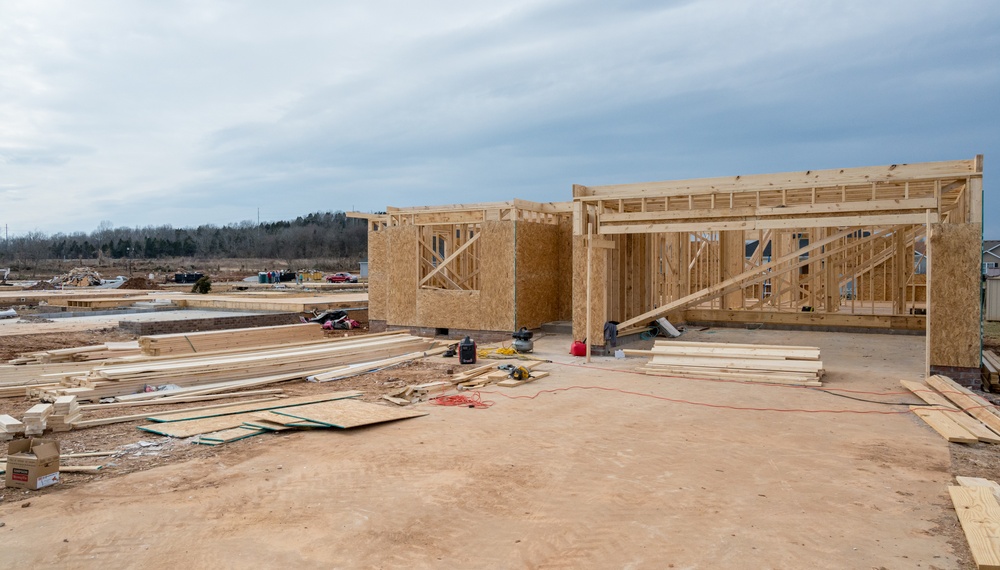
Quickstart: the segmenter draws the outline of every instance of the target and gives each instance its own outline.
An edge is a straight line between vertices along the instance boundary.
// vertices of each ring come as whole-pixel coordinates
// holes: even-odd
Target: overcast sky
[[[569,200],[573,183],[589,185],[971,158],[985,153],[986,236],[1000,239],[1000,201],[994,197],[991,174],[1000,158],[1000,1],[923,1],[531,1],[479,2],[459,1],[96,1],[0,0],[0,221],[11,233],[91,231],[106,219],[116,226],[224,224],[289,218],[311,212],[526,198],[539,201]]]

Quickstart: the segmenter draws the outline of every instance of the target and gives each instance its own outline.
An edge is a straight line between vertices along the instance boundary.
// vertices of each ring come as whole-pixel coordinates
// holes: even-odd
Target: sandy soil
[[[518,388],[483,391],[482,398],[496,402],[487,410],[422,405],[430,416],[367,428],[260,436],[213,449],[162,439],[133,473],[121,457],[101,475],[84,477],[44,492],[9,495],[0,506],[0,539],[19,548],[3,550],[10,563],[59,568],[156,567],[168,562],[193,567],[243,568],[252,559],[259,566],[354,568],[789,568],[968,568],[968,553],[945,490],[953,474],[997,477],[995,447],[948,444],[901,407],[853,401],[815,390],[651,377],[630,372],[641,360],[598,359],[589,367],[566,355],[569,337],[540,338],[538,352],[553,359],[550,377]],[[915,402],[899,388],[898,380],[921,378],[922,337],[714,329],[687,336],[691,340],[819,345],[823,350],[828,387],[880,393],[854,396],[887,402]],[[68,446],[82,436],[85,448],[125,445],[126,424],[104,434],[97,428],[66,434]],[[454,364],[442,359],[415,373],[424,378]],[[143,450],[132,446],[123,457]]]

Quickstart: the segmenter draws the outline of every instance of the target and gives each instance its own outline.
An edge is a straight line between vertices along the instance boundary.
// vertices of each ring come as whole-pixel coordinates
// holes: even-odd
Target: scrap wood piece
[[[983,569],[1000,570],[1000,504],[988,488],[975,486],[971,487],[949,486],[949,493],[977,567]]]
[[[962,487],[981,487],[988,488],[993,494],[998,501],[1000,501],[1000,484],[994,481],[984,478],[956,476],[956,480]]]
[[[910,410],[949,442],[962,443],[978,443],[979,440],[959,424],[953,420],[950,414],[944,411],[915,406],[910,406]]]
[[[937,408],[934,409],[942,409],[949,413],[952,419],[981,441],[996,444],[1000,443],[1000,435],[994,432],[976,419],[960,409],[930,387],[921,383],[904,380],[900,380],[901,385],[908,389],[925,402]]]
[[[254,404],[249,403],[237,404],[214,408],[210,410],[186,413],[170,413],[147,418],[154,422],[177,422],[233,414],[238,414],[246,412],[268,410],[347,398],[356,398],[364,393],[356,390],[332,392],[325,394],[295,397]]]
[[[1000,418],[989,410],[993,406],[981,398],[973,398],[969,394],[975,395],[957,384],[949,378],[938,375],[927,377],[927,383],[935,388],[956,405],[997,433],[1000,433]]]
[[[347,399],[331,401],[273,410],[277,414],[288,416],[343,429],[428,415],[428,413],[409,409],[393,408],[376,404]]]
[[[400,356],[371,361],[340,366],[331,370],[307,376],[306,380],[313,382],[324,382],[343,379],[359,375],[404,363],[447,352],[447,346],[442,346],[423,351],[408,353]]]
[[[410,405],[412,402],[409,400],[402,398],[395,397],[387,394],[381,397],[382,399],[399,406],[403,406]]]
[[[196,442],[205,444],[214,445],[236,441],[265,433],[267,430],[259,428],[252,428],[241,425],[237,427],[199,435]]]
[[[91,474],[99,472],[104,466],[100,465],[92,466],[75,466],[59,465],[59,472],[63,473],[67,473],[71,472],[76,473],[91,473]],[[5,474],[6,470],[6,461],[0,461],[0,475]]]

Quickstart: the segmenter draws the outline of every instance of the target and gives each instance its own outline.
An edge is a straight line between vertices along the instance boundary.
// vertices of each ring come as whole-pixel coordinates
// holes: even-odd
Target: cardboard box
[[[35,490],[55,484],[59,482],[59,445],[57,441],[31,438],[11,441],[9,445],[6,470],[6,487]]]

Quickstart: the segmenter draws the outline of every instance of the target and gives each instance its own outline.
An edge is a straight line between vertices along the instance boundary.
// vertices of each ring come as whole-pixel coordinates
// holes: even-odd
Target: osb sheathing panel
[[[607,293],[607,249],[594,248],[591,272],[591,331],[586,332],[587,274],[587,249],[585,236],[573,236],[573,335],[576,340],[592,339],[592,345],[603,345],[603,327],[607,319],[608,298]]]
[[[559,299],[559,320],[571,320],[573,309],[573,246],[572,219],[565,216],[559,225],[560,254],[559,259],[560,292]]]
[[[480,291],[440,290],[422,289],[417,292],[417,321],[421,327],[466,329],[475,330],[494,330],[482,326],[482,316],[483,312],[481,304],[482,295]]]
[[[561,311],[569,292],[570,285],[564,288],[563,283],[568,281],[559,269],[567,264],[561,258],[571,259],[571,250],[563,244],[564,233],[559,225],[521,222],[516,225],[516,281],[517,327],[537,328],[546,322],[567,319],[570,315]]]
[[[387,281],[388,277],[387,248],[387,234],[385,230],[369,231],[368,236],[369,277],[368,282],[369,308],[369,320],[386,320],[387,310]]]
[[[387,266],[385,272],[388,276],[387,283],[387,308],[386,321],[390,325],[420,326],[416,314],[417,275],[419,259],[417,248],[418,226],[395,226],[379,230],[386,232],[387,250]]]
[[[481,326],[476,329],[498,331],[514,329],[515,311],[514,266],[515,261],[514,222],[491,221],[481,224],[480,253],[479,265],[481,274]]]
[[[938,366],[980,367],[981,333],[980,297],[982,224],[964,224],[932,224],[930,235],[930,320],[930,364]]]

